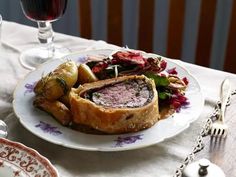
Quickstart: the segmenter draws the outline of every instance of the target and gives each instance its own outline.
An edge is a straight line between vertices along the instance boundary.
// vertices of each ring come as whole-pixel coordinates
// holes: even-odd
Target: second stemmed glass
[[[1,42],[1,37],[2,29],[1,31],[2,27],[2,17],[0,13],[0,48],[2,43]]]
[[[23,51],[20,56],[20,62],[25,68],[30,69],[34,69],[41,64],[51,59],[59,58],[66,55],[70,52],[69,49],[55,45],[53,41],[54,39],[54,33],[52,29],[51,22],[52,22],[60,18],[64,13],[66,9],[67,4],[67,0],[21,0],[21,6],[26,17],[33,21],[36,21],[38,25],[38,37],[40,44],[40,46]]]

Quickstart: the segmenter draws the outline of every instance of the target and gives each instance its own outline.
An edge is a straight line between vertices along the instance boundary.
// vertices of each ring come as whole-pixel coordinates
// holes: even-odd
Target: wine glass
[[[7,126],[5,122],[4,121],[0,119],[0,138],[6,138],[8,134],[7,130]]]
[[[67,4],[67,0],[20,0],[23,11],[26,17],[33,21],[37,22],[38,26],[38,37],[40,44],[40,46],[29,49],[22,52],[20,56],[20,63],[26,68],[31,69],[35,69],[39,65],[51,59],[61,58],[70,52],[69,49],[54,44],[53,39],[54,41],[54,33],[52,29],[51,22],[58,20],[64,13],[66,9]]]

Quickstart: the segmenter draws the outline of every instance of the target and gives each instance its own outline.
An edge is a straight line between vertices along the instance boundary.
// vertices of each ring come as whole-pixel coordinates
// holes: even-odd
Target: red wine
[[[66,9],[67,4],[67,0],[21,0],[21,5],[23,9],[25,15],[32,20],[37,21],[52,21],[57,19],[61,17],[64,13]]]

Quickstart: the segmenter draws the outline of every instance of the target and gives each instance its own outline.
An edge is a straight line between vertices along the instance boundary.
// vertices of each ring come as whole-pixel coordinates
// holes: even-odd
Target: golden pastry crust
[[[159,113],[157,92],[155,87],[155,83],[150,79],[144,76],[125,76],[111,79],[103,80],[91,83],[83,84],[79,88],[71,90],[70,97],[70,102],[73,121],[78,124],[88,125],[88,126],[106,133],[113,134],[133,132],[139,131],[150,127],[154,125],[158,120],[160,116]],[[104,107],[104,106],[96,104],[90,100],[82,97],[84,93],[92,89],[100,88],[105,86],[125,81],[131,79],[140,79],[145,81],[150,87],[153,94],[152,99],[148,103],[143,106],[134,108],[126,108],[128,107],[120,108]]]

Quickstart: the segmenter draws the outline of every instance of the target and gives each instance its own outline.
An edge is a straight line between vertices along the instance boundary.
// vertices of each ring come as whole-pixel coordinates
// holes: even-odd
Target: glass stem
[[[48,57],[53,57],[55,49],[54,42],[53,43],[54,39],[54,34],[51,23],[46,21],[39,21],[38,24],[38,38],[40,43],[46,46],[48,53]]]
[[[2,44],[1,37],[2,29],[1,31],[2,27],[2,17],[0,13],[0,48]]]

